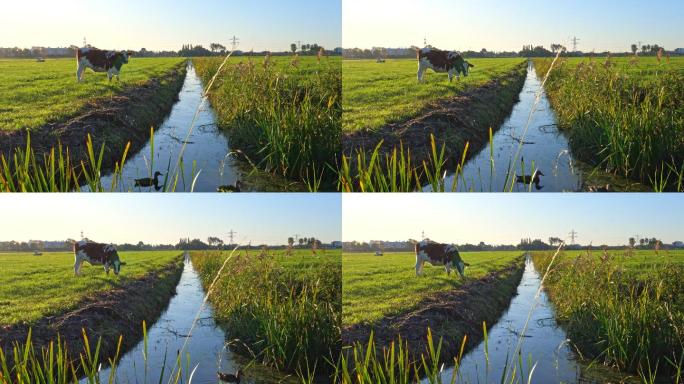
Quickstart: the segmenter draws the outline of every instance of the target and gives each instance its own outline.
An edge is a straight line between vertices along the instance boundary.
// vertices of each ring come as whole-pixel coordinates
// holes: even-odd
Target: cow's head
[[[445,248],[445,253],[447,253],[448,260],[452,262],[452,265],[456,268],[458,272],[461,277],[465,277],[464,273],[465,271],[465,267],[469,265],[463,261],[457,248],[455,245],[447,245],[446,250]]]
[[[113,245],[109,244],[104,247],[103,250],[106,256],[107,263],[112,266],[116,275],[120,274],[121,266],[126,265],[126,262],[121,262],[118,254],[116,249]]]
[[[474,65],[465,60],[463,62],[463,73],[466,78],[469,74],[469,69],[473,67],[474,67]]]
[[[133,51],[123,51],[121,52],[123,59],[123,63],[127,64],[129,61],[129,56],[130,58],[133,54]]]

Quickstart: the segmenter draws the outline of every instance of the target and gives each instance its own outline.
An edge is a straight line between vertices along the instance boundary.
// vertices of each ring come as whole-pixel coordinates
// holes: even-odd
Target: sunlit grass
[[[140,86],[153,77],[158,77],[182,65],[184,58],[138,58],[132,57],[129,63],[123,66],[120,77],[121,81],[108,82],[106,74],[93,72],[88,69],[85,73],[85,80],[79,84],[76,79],[76,59],[48,59],[41,64],[33,60],[13,59],[0,61],[0,130],[10,131],[20,129],[30,129],[42,126],[47,123],[60,122],[81,112],[87,103],[102,99],[109,99],[128,87]]]

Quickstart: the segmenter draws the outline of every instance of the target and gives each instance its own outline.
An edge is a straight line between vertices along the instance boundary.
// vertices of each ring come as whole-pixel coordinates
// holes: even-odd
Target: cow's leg
[[[422,84],[423,80],[424,73],[426,69],[422,62],[419,62],[419,66],[417,74],[418,82]]]
[[[448,78],[450,83],[451,83],[453,78],[453,74],[452,70],[449,70],[448,73]]]
[[[447,273],[448,276],[450,276],[451,268],[450,264],[448,263],[445,264],[445,269]]]
[[[104,267],[105,272],[108,276],[110,269],[108,264],[105,264]]]
[[[81,82],[83,78],[83,75],[85,68],[86,67],[79,63],[77,69],[77,81],[80,82]]]
[[[80,269],[83,263],[82,259],[81,261],[77,255],[75,258],[74,270],[75,276],[80,276]]]

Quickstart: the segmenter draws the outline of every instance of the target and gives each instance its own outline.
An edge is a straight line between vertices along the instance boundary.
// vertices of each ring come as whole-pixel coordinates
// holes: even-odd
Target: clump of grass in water
[[[232,344],[242,353],[250,355],[260,363],[274,367],[282,371],[296,372],[300,377],[311,378],[317,374],[328,374],[332,368],[328,361],[336,361],[339,351],[341,312],[341,279],[340,266],[314,265],[296,270],[285,269],[270,257],[262,255],[240,255],[226,262],[218,253],[193,253],[192,258],[193,264],[205,284],[213,279],[215,286],[213,293],[209,293],[215,312],[215,318],[229,329],[231,336],[239,341]],[[222,264],[227,268],[222,274],[217,273]]]
[[[684,269],[679,265],[668,263],[650,268],[646,276],[639,276],[638,272],[624,268],[622,262],[634,256],[608,257],[601,258],[587,254],[572,256],[563,253],[552,269],[546,284],[546,288],[554,304],[559,321],[567,330],[570,337],[582,353],[600,363],[638,374],[644,382],[653,382],[657,376],[668,376],[676,383],[681,383],[684,364]],[[533,257],[537,269],[549,268],[549,254],[535,253]]]
[[[66,384],[78,382],[84,380],[90,384],[100,383],[104,381],[111,383],[116,382],[116,374],[123,340],[123,336],[119,336],[114,357],[108,359],[110,370],[109,376],[104,380],[100,376],[102,367],[101,356],[101,338],[99,338],[93,351],[88,334],[83,329],[83,350],[76,359],[69,355],[67,342],[58,335],[57,340],[52,341],[38,352],[34,346],[30,329],[25,343],[14,342],[10,357],[0,347],[0,383],[31,384]],[[182,369],[180,353],[176,360],[178,369],[174,369],[169,378],[169,383],[177,384],[184,382],[191,383],[196,367]],[[145,383],[149,382],[147,375],[148,369],[147,350],[148,342],[145,322],[143,322],[144,347],[143,354]],[[166,358],[160,363],[162,367],[159,379],[154,381],[162,382],[167,362]]]
[[[341,67],[338,61],[326,60],[312,67],[291,65],[283,67],[274,64],[269,60],[259,65],[250,59],[246,62],[227,66],[217,80],[217,84],[208,95],[218,115],[219,124],[229,130],[232,144],[254,160],[260,168],[294,179],[305,181],[310,188],[320,186],[322,178],[325,184],[333,184],[334,176],[330,169],[340,149],[341,119]],[[192,61],[200,77],[205,80],[217,74],[219,60],[208,58],[197,58]]]
[[[102,185],[100,180],[102,173],[102,167],[105,145],[101,146],[100,151],[96,152],[91,136],[89,134],[86,139],[86,159],[77,164],[73,163],[69,149],[63,148],[61,144],[47,152],[41,160],[32,147],[30,136],[28,136],[25,149],[16,148],[11,158],[6,158],[4,154],[0,154],[0,191],[9,192],[66,192],[81,191],[81,186],[86,185],[90,190],[99,192],[116,189],[117,177],[113,178],[112,186],[107,187]],[[128,143],[123,152],[120,162],[115,163],[113,174],[116,175],[120,173],[129,151],[130,143]]]
[[[671,190],[684,191],[684,143],[681,139],[681,131],[684,124],[684,109],[682,99],[684,92],[684,74],[661,63],[657,71],[642,71],[617,64],[609,60],[603,65],[594,61],[572,65],[566,60],[551,71],[546,90],[560,122],[560,126],[568,132],[573,151],[579,158],[622,176],[648,183],[657,191]],[[541,70],[549,69],[549,60],[535,60],[535,65]]]

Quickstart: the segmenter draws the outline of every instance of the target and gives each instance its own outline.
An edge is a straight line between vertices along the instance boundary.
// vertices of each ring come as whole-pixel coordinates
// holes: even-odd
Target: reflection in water
[[[137,192],[150,192],[155,190],[155,184],[138,185],[135,180],[147,178],[159,171],[165,175],[159,178],[159,184],[163,185],[166,177],[172,178],[183,143],[187,140],[183,157],[184,163],[183,172],[179,172],[177,191],[190,191],[193,181],[193,176],[198,174],[193,191],[204,192],[215,192],[219,185],[235,183],[238,178],[238,173],[234,166],[228,139],[216,126],[216,115],[207,100],[199,113],[191,135],[187,137],[194,116],[202,100],[203,84],[190,63],[187,68],[187,74],[177,102],[164,122],[155,132],[154,141],[154,159],[150,159],[152,146],[149,142],[137,153],[126,161],[123,171],[121,190],[132,189]],[[102,185],[107,187],[111,185],[112,175],[102,177]]]
[[[512,300],[508,309],[498,322],[488,332],[487,346],[484,341],[462,358],[457,377],[457,383],[496,383],[501,382],[502,375],[507,374],[510,382],[511,363],[517,367],[516,372],[517,382],[527,382],[527,377],[534,366],[531,383],[602,383],[609,379],[627,380],[611,371],[594,369],[590,371],[580,362],[572,351],[565,331],[557,325],[553,308],[544,290],[540,291],[541,277],[534,267],[530,257],[527,257],[523,277],[517,289],[517,294]],[[444,382],[450,382],[455,371],[451,368],[444,371],[442,378]],[[520,353],[522,360],[522,374],[521,376],[518,357],[513,355],[519,342],[521,342]],[[539,297],[535,298],[538,291]],[[505,371],[507,364],[509,369]]]
[[[491,145],[487,144],[480,152],[465,164],[463,172],[458,181],[458,190],[491,191],[510,190],[512,182],[508,173],[509,168],[515,169],[516,175],[528,175],[523,179],[516,179],[513,187],[513,191],[537,191],[550,192],[579,190],[582,186],[580,172],[576,167],[568,149],[568,140],[557,129],[555,116],[544,91],[540,96],[540,100],[534,113],[530,117],[530,112],[541,84],[534,67],[530,61],[524,87],[520,94],[520,100],[514,107],[511,114],[493,136]],[[528,179],[536,170],[540,171],[536,181]],[[453,175],[446,178],[446,185],[450,187],[453,181]],[[520,150],[515,167],[511,165],[519,148]],[[529,125],[525,133],[525,129],[529,118]],[[491,160],[493,150],[493,165]]]
[[[186,258],[181,278],[177,287],[177,293],[170,301],[168,307],[157,322],[148,331],[147,367],[145,370],[144,355],[144,344],[142,340],[121,358],[116,370],[116,383],[138,383],[159,382],[163,367],[163,362],[166,361],[163,383],[168,383],[178,352],[185,345],[182,356],[184,375],[183,380],[195,369],[191,383],[201,384],[218,382],[217,372],[235,372],[241,368],[245,371],[244,365],[238,364],[236,357],[225,345],[226,335],[213,319],[213,310],[210,304],[205,305],[198,317],[199,319],[191,333],[191,326],[202,304],[205,294],[198,275],[186,253]],[[255,372],[255,366],[240,383],[278,383],[276,372],[268,372],[272,377],[265,377],[263,372]],[[110,368],[102,370],[100,377],[103,382],[108,382]]]

